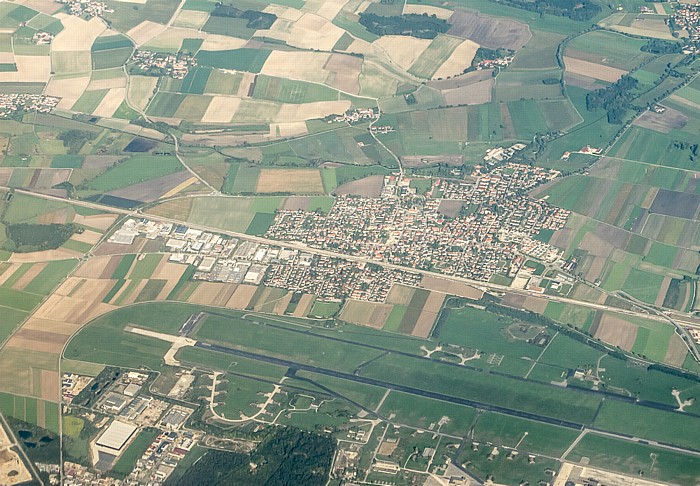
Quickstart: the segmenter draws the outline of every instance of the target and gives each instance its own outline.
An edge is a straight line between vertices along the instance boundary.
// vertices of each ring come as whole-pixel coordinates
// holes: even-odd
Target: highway
[[[135,210],[111,207],[106,205],[87,201],[67,199],[15,188],[15,192],[50,200],[58,201],[92,209],[120,214],[137,218],[147,218],[151,220],[183,225],[203,231],[221,234],[262,244],[280,246],[334,258],[338,258],[356,262],[369,263],[390,269],[410,272],[456,282],[467,284],[485,291],[505,292],[518,295],[528,296],[571,305],[576,305],[595,310],[610,311],[633,317],[654,320],[666,323],[670,320],[666,316],[650,313],[623,309],[603,304],[583,301],[561,296],[547,295],[524,289],[517,289],[498,284],[479,281],[464,277],[452,276],[426,270],[422,270],[374,260],[366,257],[344,254],[322,249],[310,247],[305,244],[298,242],[276,240],[218,228],[191,222],[145,213],[139,209]],[[683,320],[676,318],[676,322],[684,326],[700,329],[700,320],[694,320],[689,316]],[[203,195],[199,197],[210,197],[213,195]],[[5,189],[9,188],[0,186]]]

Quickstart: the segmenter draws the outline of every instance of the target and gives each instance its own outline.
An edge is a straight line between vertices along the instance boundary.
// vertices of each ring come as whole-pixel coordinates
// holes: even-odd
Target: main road
[[[260,236],[256,236],[182,220],[144,213],[139,209],[134,210],[130,209],[117,208],[98,203],[69,199],[15,188],[15,192],[49,200],[57,201],[87,208],[129,216],[136,218],[145,218],[155,221],[183,225],[202,231],[221,234],[262,244],[280,246],[323,256],[342,259],[355,262],[375,264],[384,268],[414,273],[469,285],[481,290],[487,291],[506,292],[514,294],[539,298],[571,305],[576,305],[595,310],[616,312],[625,315],[668,323],[668,319],[664,316],[656,315],[652,313],[623,309],[603,304],[583,301],[561,296],[543,294],[525,289],[517,289],[503,285],[475,280],[464,277],[443,274],[374,260],[363,256],[349,255],[312,247],[300,242],[276,240]],[[690,328],[700,329],[700,321],[682,320],[676,317],[675,322]],[[203,195],[200,197],[210,197],[211,195]],[[11,189],[7,187],[0,186],[0,188]]]

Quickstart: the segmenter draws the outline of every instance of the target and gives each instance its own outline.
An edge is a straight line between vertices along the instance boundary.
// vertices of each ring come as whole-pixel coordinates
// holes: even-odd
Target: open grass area
[[[444,309],[439,325],[439,340],[460,346],[468,350],[477,350],[487,355],[483,358],[478,360],[479,366],[496,369],[501,372],[522,375],[530,368],[531,362],[524,360],[523,357],[534,359],[541,354],[542,349],[523,340],[516,340],[509,336],[507,329],[518,321],[482,310],[470,307],[465,307],[461,309]],[[493,354],[503,357],[490,366],[486,359]]]
[[[620,432],[647,439],[654,440],[683,447],[697,448],[697,436],[695,432],[700,426],[700,418],[681,413],[655,409],[613,400],[606,400],[596,418],[594,425],[599,429],[615,432]]]
[[[362,363],[380,355],[378,351],[342,343],[336,343],[317,337],[306,336],[284,329],[276,329],[271,333],[269,326],[257,325],[253,319],[229,318],[217,316],[208,316],[197,332],[197,338],[213,342],[220,342],[275,356],[284,357],[306,363],[350,372]]]
[[[578,461],[582,458],[587,458],[591,466],[618,471],[627,474],[636,476],[643,472],[643,477],[649,480],[667,481],[677,484],[692,485],[700,481],[700,458],[664,449],[589,433],[581,440],[567,457],[569,461]]]
[[[460,368],[433,361],[423,363],[420,367],[416,366],[414,359],[402,356],[389,355],[376,360],[362,368],[361,375],[369,377],[421,388],[434,392],[448,394],[465,399],[476,399],[482,402],[518,410],[581,423],[587,423],[592,419],[599,402],[600,398],[570,389],[518,380],[513,378]]]
[[[558,458],[573,442],[579,434],[578,430],[551,425],[511,416],[488,412],[480,414],[474,429],[474,438],[482,442],[490,442],[508,447],[514,447],[523,452],[545,455]]]
[[[392,390],[383,402],[380,412],[383,416],[395,415],[395,422],[426,429],[434,430],[453,435],[466,435],[476,416],[476,409],[437,400],[415,396]]]
[[[229,374],[222,376],[221,380],[227,380],[228,381],[217,386],[217,390],[224,390],[226,393],[220,394],[216,397],[218,405],[214,408],[216,412],[229,419],[239,419],[255,415],[260,409],[257,405],[264,403],[266,399],[262,394],[271,392],[275,389],[272,384],[262,382],[249,378]]]

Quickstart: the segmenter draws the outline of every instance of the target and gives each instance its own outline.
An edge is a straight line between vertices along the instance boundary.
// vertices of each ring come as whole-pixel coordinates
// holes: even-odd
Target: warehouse
[[[137,427],[133,425],[115,420],[107,429],[98,440],[96,444],[99,448],[103,448],[109,451],[119,453],[132,436],[136,433]]]

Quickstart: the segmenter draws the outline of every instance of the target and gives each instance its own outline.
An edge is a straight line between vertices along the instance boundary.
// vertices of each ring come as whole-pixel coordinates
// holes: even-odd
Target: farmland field
[[[34,471],[66,459],[77,464],[60,473],[89,482],[82,466],[128,483],[159,481],[178,486],[212,478],[222,484],[338,485],[347,481],[401,486],[458,482],[530,485],[608,482],[604,474],[619,475],[619,485],[645,480],[690,486],[699,483],[700,367],[687,334],[700,327],[700,87],[694,25],[683,25],[694,5],[624,0],[618,3],[506,0],[336,0],[104,0],[104,4],[47,0],[0,0],[0,409]],[[112,419],[136,424],[138,431],[111,470],[88,450]],[[188,420],[174,427],[137,411],[140,403],[148,409],[186,407]],[[134,401],[119,411],[107,397],[130,396],[134,370],[149,375]],[[70,383],[87,384],[69,373],[95,379],[75,397]],[[148,461],[143,455],[156,436],[160,444]],[[64,435],[42,439],[40,427]],[[50,472],[33,477],[48,484]]]

